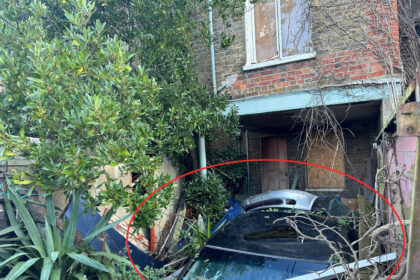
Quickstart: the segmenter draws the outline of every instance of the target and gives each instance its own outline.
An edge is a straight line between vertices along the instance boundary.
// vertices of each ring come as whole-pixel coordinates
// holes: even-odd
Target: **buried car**
[[[327,215],[322,211],[314,212],[314,205],[318,197],[306,192],[294,190],[281,190],[248,198],[242,204],[246,212],[231,221],[218,230],[214,234],[200,250],[196,259],[189,262],[177,279],[195,280],[252,279],[287,279],[322,271],[326,271],[334,263],[333,252],[325,240],[313,240],[309,238],[302,238],[303,235],[314,237],[318,236],[321,229],[326,239],[341,247],[344,252],[348,251],[342,236],[349,240],[353,239],[349,229],[339,225],[337,219]],[[288,222],[289,217],[297,225],[300,234]],[[336,279],[333,274],[324,279]]]

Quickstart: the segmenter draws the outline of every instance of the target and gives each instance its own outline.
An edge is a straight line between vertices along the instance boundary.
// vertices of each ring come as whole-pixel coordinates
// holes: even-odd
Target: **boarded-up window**
[[[277,36],[276,9],[276,0],[269,0],[269,1],[260,3],[256,5],[254,10],[255,22],[255,30],[256,52],[257,61],[261,61],[273,58],[278,56],[278,49],[277,45],[278,40]]]
[[[260,62],[271,59],[287,57],[311,52],[311,46],[310,42],[308,16],[308,12],[309,8],[306,0],[267,0],[258,3],[253,6],[254,36],[253,49],[253,56],[252,62]]]
[[[343,144],[334,133],[330,133],[320,139],[311,139],[314,141],[308,141],[308,144],[306,148],[307,158],[307,162],[325,166],[340,171],[344,172],[344,157]],[[344,188],[345,180],[344,175],[318,167],[312,166],[307,166],[307,188]]]

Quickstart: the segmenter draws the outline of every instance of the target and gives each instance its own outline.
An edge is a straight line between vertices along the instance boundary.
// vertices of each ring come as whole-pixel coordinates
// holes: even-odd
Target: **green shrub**
[[[49,20],[55,13],[51,6],[37,0],[16,0],[12,6],[10,1],[0,0],[0,29],[2,33],[0,40],[0,82],[3,88],[0,92],[0,99],[7,102],[0,103],[0,158],[4,160],[16,156],[22,156],[31,161],[30,172],[25,176],[47,194],[60,190],[70,193],[77,189],[81,190],[87,207],[93,209],[100,205],[111,204],[133,212],[148,195],[170,178],[166,174],[156,175],[163,162],[162,151],[167,139],[169,125],[162,123],[161,116],[166,111],[161,105],[160,88],[154,79],[148,77],[145,69],[132,61],[133,54],[127,51],[127,45],[116,37],[112,38],[106,35],[106,24],[100,21],[90,22],[96,6],[93,1],[79,0],[68,0],[66,5],[59,8],[68,27],[48,35]],[[171,200],[171,185],[148,200],[133,222],[135,228],[151,226],[161,215],[161,210],[168,206]],[[118,168],[122,175],[131,172],[139,174],[138,182],[150,193],[143,194],[132,190],[131,186],[105,172],[104,167],[109,165]],[[16,24],[8,24],[1,18],[7,18],[11,22],[19,21],[20,32],[16,30]],[[27,136],[39,137],[39,142],[36,146]],[[21,137],[11,137],[17,134]]]
[[[228,197],[228,193],[225,187],[223,182],[219,176],[214,174],[209,174],[207,178],[198,177],[198,176],[191,181],[187,184],[185,189],[186,193],[186,199],[189,205],[195,212],[195,214],[201,214],[204,216],[208,216],[212,217],[212,220],[216,220],[223,215],[223,210],[226,204],[226,201]]]

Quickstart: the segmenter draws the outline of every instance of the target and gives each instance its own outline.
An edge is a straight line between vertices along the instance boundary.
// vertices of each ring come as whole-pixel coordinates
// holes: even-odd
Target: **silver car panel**
[[[304,191],[288,189],[289,190],[278,190],[250,197],[242,202],[242,207],[248,211],[255,211],[260,209],[273,208],[286,208],[310,211],[314,203],[318,196]],[[273,201],[274,203],[270,205],[270,201]],[[266,202],[267,204],[263,203]]]

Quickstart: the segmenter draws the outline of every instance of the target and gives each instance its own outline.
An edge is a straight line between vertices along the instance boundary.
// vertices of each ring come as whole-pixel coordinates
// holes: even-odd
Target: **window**
[[[243,70],[249,70],[288,62],[298,60],[311,58],[316,55],[312,52],[309,30],[308,14],[309,8],[306,0],[265,0],[255,4],[247,2],[245,15],[246,25],[247,62]]]

